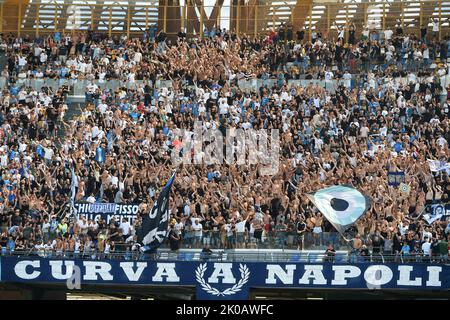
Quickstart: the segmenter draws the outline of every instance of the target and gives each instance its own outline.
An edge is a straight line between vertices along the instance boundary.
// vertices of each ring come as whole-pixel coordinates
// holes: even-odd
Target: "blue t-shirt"
[[[66,67],[62,67],[60,70],[60,76],[64,78],[65,78],[68,72],[68,69]]]
[[[409,245],[404,245],[402,248],[402,250],[403,254],[408,255],[410,253],[410,249]]]
[[[14,194],[10,194],[9,196],[8,194],[8,200],[11,204],[14,203],[15,199],[16,198]]]
[[[43,147],[41,145],[37,145],[36,149],[36,153],[40,156],[39,157],[43,158],[45,153]]]
[[[121,111],[124,112],[128,111],[129,109],[129,104],[127,103],[123,103],[125,104],[121,104]]]
[[[61,33],[59,32],[55,32],[53,37],[54,39],[54,41],[59,42],[61,41]]]
[[[268,104],[269,102],[269,98],[267,97],[263,97],[261,100],[261,106],[264,106]]]
[[[15,241],[13,240],[8,240],[8,245],[7,245],[9,250],[12,251],[14,251],[15,247]]]
[[[134,120],[132,121],[137,122],[139,117],[139,114],[135,112],[132,112],[130,115],[130,117]]]
[[[402,143],[398,142],[397,141],[394,145],[394,149],[398,154],[402,149]]]
[[[16,85],[15,87],[11,87],[10,90],[10,94],[14,96],[15,96],[19,93],[19,89]]]
[[[198,117],[199,113],[197,104],[194,104],[192,110],[192,114],[195,116],[193,117]]]

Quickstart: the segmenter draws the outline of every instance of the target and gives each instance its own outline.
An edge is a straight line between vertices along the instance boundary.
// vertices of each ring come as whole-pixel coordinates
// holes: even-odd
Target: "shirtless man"
[[[321,212],[317,213],[314,224],[313,233],[314,240],[314,244],[317,245],[321,246],[322,244],[322,230],[323,218]]]

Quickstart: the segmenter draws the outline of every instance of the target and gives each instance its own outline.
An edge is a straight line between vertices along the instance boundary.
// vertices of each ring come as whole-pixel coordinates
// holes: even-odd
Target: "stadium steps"
[[[402,15],[404,20],[404,26],[405,32],[408,32],[408,28],[413,28],[411,27],[419,26],[420,22],[419,23],[420,7],[420,3],[416,2],[409,2],[411,3],[405,2],[407,3],[404,3],[403,11]]]
[[[29,0],[0,0],[0,3],[3,3],[3,18],[2,25],[3,23],[2,29],[3,33],[13,32],[17,30],[18,22],[24,15],[25,9],[27,7]],[[19,17],[19,4],[22,5],[21,17]]]
[[[275,29],[283,23],[288,22],[291,18],[291,13],[293,9],[296,5],[297,1],[288,0],[286,1],[274,1],[270,3],[267,7],[268,11],[266,15],[267,17],[265,29],[266,31],[270,30]]]
[[[158,22],[158,0],[144,1],[133,0],[129,1],[93,0],[30,0],[27,6],[22,22],[22,30],[29,33],[37,29],[49,32],[66,30],[68,16],[74,13],[77,13],[77,19],[76,30],[88,30],[93,23],[94,30],[103,31],[109,31],[109,18],[111,15],[111,28],[112,32],[122,32],[127,30],[127,15],[130,14],[130,32],[142,32],[149,26]],[[39,20],[37,18],[39,12]]]
[[[76,30],[88,30],[93,23],[94,30],[103,31],[109,31],[109,17],[111,17],[111,29],[113,33],[120,34],[127,30],[127,15],[130,14],[130,33],[136,33],[141,32],[151,25],[158,23],[158,0],[141,1],[135,0],[130,1],[98,0],[5,0],[4,13],[4,32],[16,30],[19,13],[17,3],[22,2],[24,8],[22,12],[22,32],[32,35],[36,32],[50,32],[66,30],[67,17],[76,11],[78,16]],[[294,32],[304,26],[309,30],[310,14],[310,4],[314,5],[311,17],[312,29],[327,30],[329,18],[330,28],[335,21],[338,25],[354,22],[359,30],[364,22],[364,11],[369,12],[368,21],[372,21],[375,26],[380,28],[382,24],[383,4],[380,0],[376,3],[345,0],[338,5],[327,1],[313,2],[309,0],[290,0],[286,1],[273,1],[258,7],[258,32],[276,29],[281,23],[294,20]],[[390,0],[384,3],[384,10],[386,15],[385,24],[393,27],[397,18],[404,19],[405,32],[412,31],[407,28],[418,28],[420,23],[419,15],[420,9],[423,14],[422,22],[431,28],[430,17],[439,17],[439,1],[424,1],[420,7],[420,2],[415,0],[402,2]],[[241,30],[249,34],[253,34],[254,28],[255,9],[252,5],[257,0],[250,0],[246,6],[250,11],[241,10]],[[448,28],[450,13],[450,1],[443,1],[441,7],[442,27]]]
[[[430,28],[432,24],[429,20],[430,18],[434,18],[438,16],[439,8],[439,2],[437,1],[429,1],[425,2],[422,2],[422,10],[421,8],[422,16],[422,23],[427,23]]]
[[[393,2],[386,5],[385,12],[385,24],[386,26],[390,26],[392,31],[394,31],[394,27],[397,23],[397,19],[401,20],[402,12],[402,3],[398,2]]]
[[[332,18],[336,16],[338,10],[336,6],[327,6],[320,4],[316,4],[318,5],[314,5],[312,13],[312,29],[315,30],[321,31],[325,37],[328,29],[328,15],[330,16],[330,29],[332,25]],[[309,23],[309,14],[306,19]],[[330,33],[331,35],[332,33],[331,28]],[[330,11],[328,14],[328,9]]]
[[[292,12],[294,23],[294,28],[295,30],[299,30],[304,26],[306,26],[306,22],[309,22],[309,18],[310,6],[313,5],[313,1],[309,0],[307,1],[301,0],[297,0],[296,4]],[[314,14],[314,7],[318,7],[314,5],[313,10],[313,16]]]

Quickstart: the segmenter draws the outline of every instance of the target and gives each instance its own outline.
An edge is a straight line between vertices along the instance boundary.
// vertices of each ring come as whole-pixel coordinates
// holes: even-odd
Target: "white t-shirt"
[[[184,226],[185,225],[181,222],[177,222],[175,225],[175,229],[178,231],[179,231],[183,230]]]
[[[219,107],[219,112],[222,116],[222,114],[227,114],[229,109],[229,105],[227,104],[220,104]]]
[[[446,139],[441,136],[441,137],[436,140],[437,144],[442,148],[444,148],[447,143]]]
[[[428,255],[430,254],[430,250],[431,244],[430,242],[426,242],[422,244],[422,248],[424,255]]]
[[[84,221],[80,219],[79,221],[78,219],[78,224],[82,232],[83,231],[87,229],[87,225]]]
[[[41,63],[45,63],[46,62],[48,57],[46,53],[44,52],[43,51],[40,55],[40,61]]]
[[[231,236],[233,235],[232,226],[231,224],[226,224],[225,227],[227,234],[227,236]]]
[[[192,227],[194,231],[194,233],[196,237],[200,237],[202,236],[202,232],[203,226],[199,223],[195,224],[195,222],[192,226]]]
[[[34,53],[35,57],[39,57],[42,50],[40,47],[35,47],[34,49]]]
[[[122,222],[119,226],[120,229],[122,229],[123,235],[127,236],[128,234],[129,236],[130,228],[130,223],[128,222]]]
[[[50,148],[44,148],[44,158],[48,160],[51,160],[54,154],[54,151]]]
[[[87,91],[90,93],[94,93],[98,88],[98,86],[96,84],[92,83],[91,83],[87,85]]]
[[[185,205],[184,208],[184,214],[185,216],[189,216],[191,211],[190,208],[190,206],[189,205]]]
[[[226,104],[227,104],[227,98],[223,97],[219,98],[218,101],[219,105]]]
[[[368,136],[369,128],[365,126],[360,129],[360,133],[361,137],[365,137],[364,138]]]
[[[423,242],[426,236],[428,239],[431,239],[432,235],[430,232],[423,232],[422,239]]]
[[[118,183],[119,181],[118,177],[114,176],[112,176],[111,179],[111,184],[117,187],[118,187]]]
[[[18,61],[18,65],[21,66],[22,66],[26,65],[27,61],[28,60],[24,57],[19,57]]]
[[[439,21],[433,21],[433,32],[438,32],[439,30]]]
[[[393,31],[389,29],[388,30],[384,30],[385,39],[387,40],[391,40],[392,39]]]
[[[321,150],[324,143],[322,139],[318,138],[314,138],[315,142],[315,144],[314,149],[318,151],[319,150]]]
[[[138,63],[140,63],[142,59],[142,53],[138,52],[136,52],[134,56],[134,61]]]
[[[79,240],[75,242],[75,244],[74,251],[78,253],[80,249],[81,243]]]
[[[246,221],[243,221],[236,223],[236,232],[239,233],[244,233],[245,231],[245,227]]]
[[[104,103],[101,103],[98,105],[98,109],[102,115],[103,114],[107,111],[108,106]]]
[[[2,154],[0,157],[0,162],[2,166],[2,167],[6,167],[8,164],[8,155],[6,154]]]
[[[21,90],[18,94],[18,98],[19,102],[21,100],[26,100],[27,92],[25,90]]]

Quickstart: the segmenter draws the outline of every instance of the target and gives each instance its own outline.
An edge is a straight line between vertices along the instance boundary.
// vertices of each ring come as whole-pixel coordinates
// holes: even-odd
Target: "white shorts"
[[[322,231],[321,227],[314,227],[313,229],[313,233],[321,233]]]

